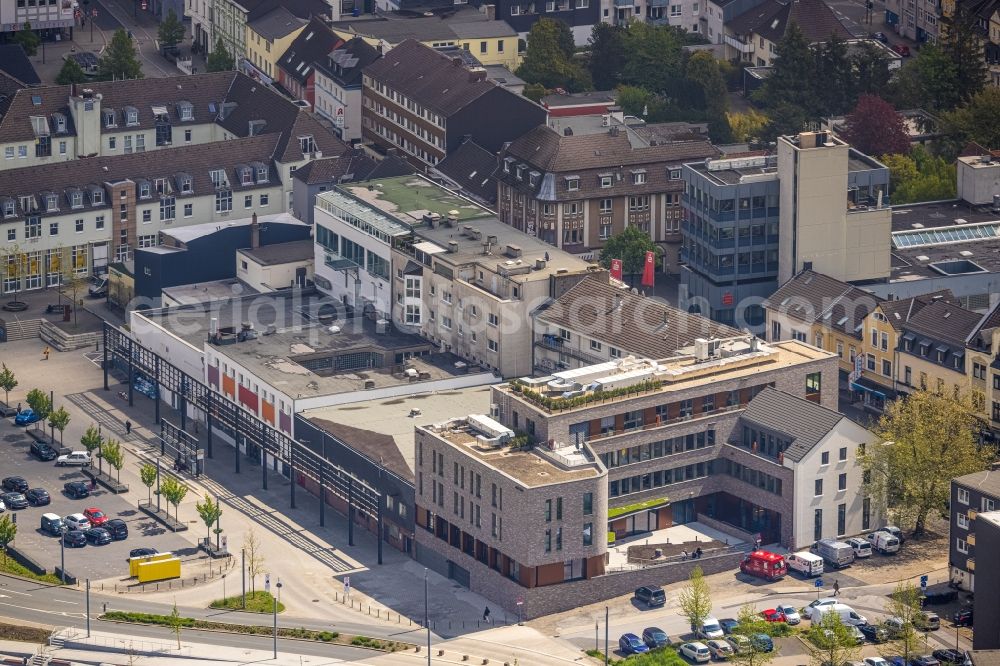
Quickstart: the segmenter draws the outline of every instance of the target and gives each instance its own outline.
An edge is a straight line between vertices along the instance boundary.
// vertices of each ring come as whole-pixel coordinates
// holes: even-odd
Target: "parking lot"
[[[197,551],[184,538],[167,530],[159,523],[141,513],[123,496],[117,496],[100,486],[86,499],[71,499],[62,492],[65,482],[87,479],[76,467],[55,467],[54,462],[41,462],[29,453],[32,439],[25,433],[25,428],[13,426],[12,419],[1,419],[0,424],[0,477],[21,476],[34,488],[42,487],[51,494],[51,504],[8,512],[17,514],[18,530],[13,546],[50,570],[60,563],[60,539],[40,531],[41,514],[54,513],[62,517],[93,507],[99,508],[110,518],[120,518],[126,522],[129,532],[127,539],[100,546],[89,544],[83,548],[65,548],[66,570],[81,580],[124,579],[128,576],[127,561],[130,549],[150,546],[161,552],[173,552],[182,557],[193,556]],[[131,499],[145,498],[146,487],[130,489]]]

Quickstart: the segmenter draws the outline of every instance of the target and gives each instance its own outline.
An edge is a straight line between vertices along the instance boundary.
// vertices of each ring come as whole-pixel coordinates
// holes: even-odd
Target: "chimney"
[[[260,244],[259,231],[260,231],[256,212],[253,212],[251,220],[251,249],[257,249]]]
[[[488,20],[496,20],[496,6],[493,4],[488,4],[483,6],[486,15]]]
[[[482,81],[486,80],[486,71],[483,69],[479,69],[469,70],[469,81],[473,83]]]
[[[616,125],[614,125],[609,128],[609,135],[613,137],[617,137],[619,134],[619,127]]]

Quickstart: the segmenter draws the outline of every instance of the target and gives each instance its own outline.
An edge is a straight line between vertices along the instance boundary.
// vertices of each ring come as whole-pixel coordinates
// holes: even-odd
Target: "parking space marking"
[[[50,601],[67,604],[70,605],[79,605],[79,603],[77,602],[69,601],[58,599],[50,599]]]
[[[15,590],[5,589],[4,591],[8,593],[21,595],[24,596],[29,596],[27,597],[33,596],[29,593],[21,592]],[[7,596],[5,595],[0,595],[1,596]]]
[[[74,612],[56,611],[45,609],[23,606],[18,605],[5,602],[0,602],[0,606],[5,606],[22,610],[37,612],[64,617],[68,617],[87,618],[85,613]]]

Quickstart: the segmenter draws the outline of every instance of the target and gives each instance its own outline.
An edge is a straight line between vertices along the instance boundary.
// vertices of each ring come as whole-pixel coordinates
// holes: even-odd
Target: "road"
[[[0,617],[14,622],[24,621],[53,626],[85,628],[87,615],[86,598],[84,591],[73,588],[59,588],[9,576],[0,575]],[[347,634],[368,636],[417,643],[425,642],[426,634],[417,627],[404,626],[395,628],[377,623],[332,623],[310,619],[278,616],[279,627],[289,627],[336,631]],[[97,620],[105,605],[108,610],[133,611],[170,615],[173,605],[152,602],[141,597],[133,598],[120,596],[106,597],[92,592],[90,606],[93,629],[112,632],[119,631],[123,625]],[[267,615],[178,606],[178,610],[182,616],[243,625],[270,625],[272,618]],[[235,647],[247,646],[262,649],[270,649],[271,638],[185,630],[185,635],[193,638],[199,635],[207,641]],[[147,638],[171,638],[170,630],[159,627],[128,625],[128,633]],[[331,656],[331,650],[341,650],[341,647],[296,641],[294,649],[298,652]],[[371,656],[371,652],[343,646],[343,654],[338,654],[338,658],[356,660]]]

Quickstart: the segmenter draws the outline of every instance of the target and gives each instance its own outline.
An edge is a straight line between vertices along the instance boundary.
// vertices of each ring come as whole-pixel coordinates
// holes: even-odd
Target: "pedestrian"
[[[128,436],[130,435],[132,427],[132,424],[130,420],[126,420],[125,424],[126,434]]]
[[[46,346],[43,351],[43,360],[49,360],[50,350],[49,346]]]
[[[22,406],[20,402],[19,402],[16,409],[16,415],[18,415],[20,414],[22,410]]]
[[[834,596],[839,596],[840,587],[839,586],[839,581],[835,580],[833,587],[834,592]]]
[[[683,551],[682,549],[682,558],[683,560],[687,560],[688,558],[688,554],[685,548]]]
[[[91,490],[94,491],[96,490],[97,486],[96,476],[92,476],[91,478],[90,487],[91,485]]]
[[[700,547],[698,547],[696,551],[696,557],[700,559],[702,556],[702,548]]]
[[[490,610],[488,606],[486,606],[484,612],[483,617],[483,621],[485,622],[489,622],[490,620]]]

